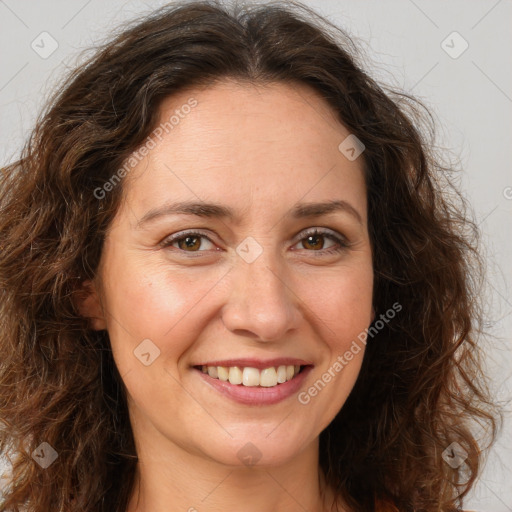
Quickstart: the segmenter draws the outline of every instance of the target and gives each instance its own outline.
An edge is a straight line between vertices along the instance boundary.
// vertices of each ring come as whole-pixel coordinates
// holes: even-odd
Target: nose
[[[292,331],[298,327],[301,316],[300,309],[300,299],[293,290],[293,286],[283,269],[264,256],[267,249],[255,262],[236,261],[235,267],[231,272],[231,285],[229,299],[222,309],[222,319],[226,328],[235,334],[265,342],[278,341],[285,338]]]

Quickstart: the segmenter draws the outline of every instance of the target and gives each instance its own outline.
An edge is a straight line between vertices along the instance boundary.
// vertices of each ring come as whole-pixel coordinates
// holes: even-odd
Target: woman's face
[[[123,201],[106,239],[98,276],[101,287],[97,288],[103,309],[95,309],[95,295],[85,303],[97,329],[107,328],[116,364],[127,389],[132,426],[137,444],[152,443],[154,447],[176,446],[192,455],[232,465],[284,463],[313,443],[342,407],[355,382],[363,359],[364,345],[353,343],[372,320],[372,258],[367,226],[367,209],[362,157],[353,159],[348,131],[338,123],[326,103],[307,87],[278,84],[257,87],[225,81],[209,88],[189,90],[167,99],[161,107],[161,128],[155,132],[126,177]],[[322,213],[322,207],[311,204],[331,205],[336,201],[339,207]],[[307,367],[292,379],[295,365]]]

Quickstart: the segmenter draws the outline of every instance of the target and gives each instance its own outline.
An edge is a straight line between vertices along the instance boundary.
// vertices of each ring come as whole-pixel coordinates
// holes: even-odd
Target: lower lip
[[[196,368],[193,369],[197,371],[207,384],[211,386],[219,392],[237,402],[248,405],[269,405],[281,402],[293,395],[300,389],[303,384],[305,379],[313,367],[307,366],[291,380],[273,387],[266,387],[237,385],[230,384],[229,381],[224,381],[210,377],[209,375]]]

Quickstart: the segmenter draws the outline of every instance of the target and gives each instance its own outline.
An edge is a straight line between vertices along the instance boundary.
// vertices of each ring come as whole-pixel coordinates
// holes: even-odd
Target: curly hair
[[[94,331],[75,305],[84,280],[94,279],[107,230],[122,200],[122,182],[99,201],[97,193],[133,151],[140,147],[157,125],[161,102],[178,91],[195,86],[209,86],[225,78],[256,84],[307,84],[325,99],[342,123],[365,144],[363,157],[374,273],[374,308],[378,315],[398,301],[404,311],[369,340],[358,379],[346,403],[320,436],[320,464],[328,483],[355,510],[446,511],[458,509],[481,470],[482,461],[499,428],[499,412],[491,397],[481,355],[482,307],[479,297],[484,275],[478,231],[465,199],[454,184],[452,169],[434,150],[434,118],[419,101],[402,92],[376,83],[359,65],[360,49],[344,31],[299,2],[227,6],[214,1],[173,3],[127,25],[66,77],[43,111],[18,160],[0,172],[0,276],[2,296],[0,307],[0,348],[4,357],[0,370],[0,452],[9,458],[12,468],[0,511],[26,509],[30,512],[67,511],[125,512],[134,481],[137,456],[128,414],[126,391],[113,358],[107,331]],[[42,472],[31,455],[44,440],[58,451],[58,461]],[[454,469],[443,460],[443,451],[455,441],[468,453],[465,463]],[[476,429],[484,427],[486,443],[477,439]]]

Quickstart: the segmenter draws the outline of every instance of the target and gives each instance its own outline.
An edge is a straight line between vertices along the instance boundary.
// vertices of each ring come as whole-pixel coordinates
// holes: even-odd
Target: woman
[[[347,36],[301,4],[229,8],[208,1],[167,6],[125,30],[71,75],[38,124],[20,160],[4,170],[0,201],[2,305],[1,452],[11,457],[13,473],[0,510],[153,512],[239,510],[250,511],[457,511],[479,472],[485,442],[477,441],[473,426],[488,425],[488,442],[493,440],[498,422],[480,367],[477,339],[479,310],[474,298],[481,273],[472,222],[465,216],[463,198],[446,195],[451,185],[421,130],[422,112],[412,98],[383,90],[356,63],[357,50]]]

